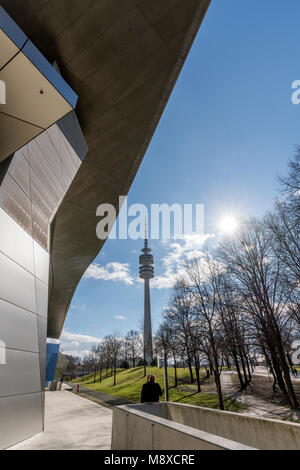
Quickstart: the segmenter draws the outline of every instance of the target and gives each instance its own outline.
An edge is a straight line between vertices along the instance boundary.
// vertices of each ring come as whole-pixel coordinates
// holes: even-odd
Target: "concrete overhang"
[[[0,5],[0,78],[2,89],[0,104],[0,161],[5,159],[59,120],[75,108],[77,100],[77,96],[71,88],[39,51]]]
[[[51,265],[49,299],[48,336],[56,338],[60,336],[72,297],[79,281],[102,247],[104,242],[96,238],[96,209],[101,202],[112,203],[117,207],[119,195],[127,194],[148,146],[209,5],[211,0],[34,0],[2,0],[2,5],[52,64],[56,60],[63,76],[79,96],[77,113],[89,150],[70,187],[56,215],[51,227]]]

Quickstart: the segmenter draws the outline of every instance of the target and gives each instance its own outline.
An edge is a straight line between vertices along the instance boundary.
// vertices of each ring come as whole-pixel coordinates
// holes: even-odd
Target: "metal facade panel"
[[[8,61],[12,59],[12,58],[19,50],[19,49],[10,39],[4,32],[4,31],[0,29],[0,42],[1,46],[0,59],[0,69],[6,65]]]
[[[34,258],[35,272],[35,276],[46,284],[48,284],[49,274],[49,255],[47,251],[42,248],[39,244],[34,241]]]
[[[11,349],[7,349],[6,354],[6,365],[1,365],[0,370],[0,403],[1,401],[1,397],[39,392],[41,391],[40,377],[39,354],[37,353],[28,352]]]
[[[37,48],[31,41],[27,41],[22,50],[24,54],[30,61],[43,75],[52,85],[57,92],[65,99],[67,103],[65,104],[60,101],[59,106],[61,107],[65,106],[68,110],[70,105],[73,108],[75,108],[77,103],[78,97],[76,94],[68,84],[56,70],[47,60],[41,53]]]
[[[0,105],[0,109],[2,113],[9,115],[43,129],[46,129],[62,117],[73,109],[70,105],[51,84],[46,77],[39,72],[21,51],[0,71],[0,79],[9,85],[6,90],[6,105]]]
[[[6,397],[0,399],[0,449],[5,449],[38,433],[43,430],[42,407],[42,396],[41,392],[31,394]]]
[[[32,237],[25,231],[0,207],[0,251],[14,261],[33,274],[34,272],[33,243]]]
[[[6,256],[0,253],[0,298],[12,303],[20,307],[35,313],[36,311],[35,284],[34,276]]]
[[[1,110],[3,106],[0,105],[0,141],[1,145],[0,150],[0,161],[5,159],[25,144],[30,141],[38,135],[44,130],[41,128],[25,122],[8,115],[2,113]]]
[[[54,200],[56,204],[59,204],[62,198],[63,194],[60,182],[54,173],[49,163],[44,156],[40,148],[35,140],[29,144],[29,154],[28,158],[30,166],[31,166],[47,190]]]
[[[49,239],[48,241],[49,225],[48,220],[43,212],[34,204],[32,204],[32,236],[45,250],[49,250]]]
[[[48,285],[44,283],[37,278],[35,278],[36,288],[36,300],[37,304],[36,313],[41,316],[47,318],[48,310]]]
[[[30,167],[30,178],[31,198],[32,202],[37,206],[44,215],[44,218],[47,220],[51,219],[53,213],[55,213],[58,207],[57,203],[56,203],[39,178],[34,171]]]
[[[26,193],[26,195],[30,198],[31,195],[30,190],[30,167],[27,159],[23,153],[22,149],[15,153],[11,161],[8,171],[11,176],[22,190]]]
[[[52,169],[55,175],[61,184],[62,176],[62,171],[61,169],[62,165],[62,161],[58,151],[55,146],[55,143],[52,141],[48,131],[38,136],[35,140]],[[58,130],[57,125],[54,125],[54,132],[55,136],[60,134]]]
[[[47,319],[37,315],[37,327],[38,339],[39,349],[39,353],[45,355],[46,353],[47,330]]]
[[[32,231],[31,200],[26,194],[14,180],[8,172],[0,187],[0,206],[2,206],[8,214],[12,216],[14,220],[18,222],[22,228],[26,230],[30,235]]]
[[[27,37],[9,15],[0,6],[0,39],[1,43],[0,54],[0,79],[5,85],[6,99],[0,102],[0,161],[7,158],[21,147],[59,120],[75,108],[78,98],[76,94],[63,78]]]
[[[39,347],[37,329],[37,315],[27,311],[15,305],[0,299],[0,338],[5,344],[7,348],[34,352],[39,353]]]

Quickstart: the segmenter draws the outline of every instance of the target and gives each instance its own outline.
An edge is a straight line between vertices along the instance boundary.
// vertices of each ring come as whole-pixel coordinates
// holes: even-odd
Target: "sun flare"
[[[238,222],[236,218],[234,216],[228,215],[229,216],[224,216],[221,220],[219,224],[220,231],[223,233],[227,234],[231,234],[235,232],[237,230],[238,226]]]

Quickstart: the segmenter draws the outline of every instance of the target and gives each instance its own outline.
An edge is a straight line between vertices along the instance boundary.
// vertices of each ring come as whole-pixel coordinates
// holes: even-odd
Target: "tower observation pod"
[[[151,250],[148,246],[148,240],[146,237],[144,243],[144,248],[141,250],[143,254],[139,258],[139,277],[144,280],[144,359],[147,365],[151,365],[153,359],[152,338],[151,310],[150,299],[150,279],[154,279],[154,261],[152,253],[151,255]]]

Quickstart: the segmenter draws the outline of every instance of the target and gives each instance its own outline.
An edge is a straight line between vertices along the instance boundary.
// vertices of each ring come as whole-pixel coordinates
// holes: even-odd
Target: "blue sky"
[[[128,204],[175,203],[205,204],[205,232],[219,236],[216,221],[229,212],[246,218],[251,215],[260,216],[271,207],[278,187],[277,175],[285,172],[288,159],[293,155],[295,145],[300,144],[299,127],[300,107],[291,103],[291,83],[300,78],[300,67],[298,57],[300,2],[296,0],[277,0],[214,0],[211,5],[129,194]],[[142,247],[142,240],[108,240],[89,272],[89,276],[82,279],[74,296],[66,322],[62,339],[63,351],[83,355],[100,337],[115,332],[123,333],[137,326],[143,314],[143,285],[137,280],[139,251]],[[170,294],[169,286],[187,250],[202,250],[204,237],[195,236],[184,240],[172,240],[168,243],[153,241],[151,245],[155,259],[156,278],[151,293],[153,323],[156,327]]]

